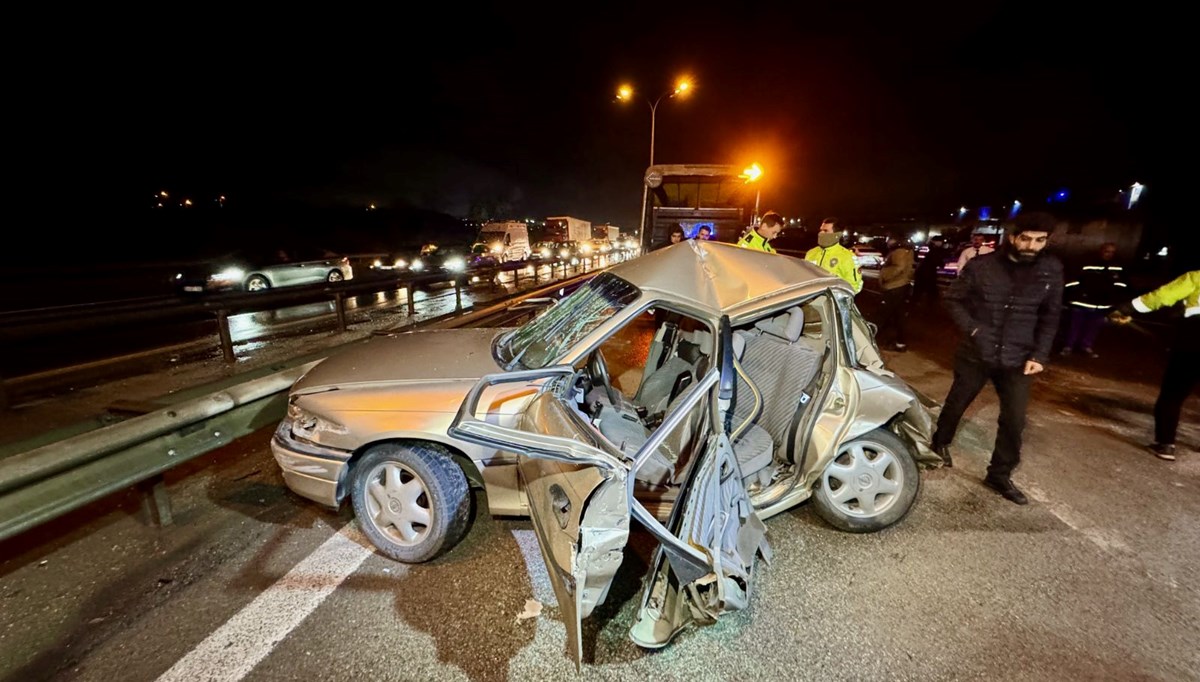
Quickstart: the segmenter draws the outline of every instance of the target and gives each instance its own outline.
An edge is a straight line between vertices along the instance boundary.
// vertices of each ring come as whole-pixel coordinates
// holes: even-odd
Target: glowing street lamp
[[[672,98],[677,95],[684,96],[690,93],[694,85],[689,77],[681,77],[676,82],[673,89],[664,92],[651,103],[649,99],[644,99],[651,111],[651,128],[649,166],[654,166],[654,158],[656,123],[656,112],[658,104],[665,98]],[[633,100],[636,94],[632,86],[628,84],[623,84],[618,88],[616,99],[622,102],[629,102]],[[643,193],[640,228],[640,233],[645,234],[645,219],[648,188],[643,178]]]
[[[743,170],[739,177],[743,179],[746,184],[755,183],[763,176],[763,168],[756,162]],[[756,197],[752,221],[753,226],[758,224],[759,203],[761,192],[761,188],[759,185],[756,189]]]
[[[690,79],[683,77],[676,81],[673,89],[663,92],[652,104],[649,99],[645,100],[651,111],[650,166],[654,165],[654,156],[656,125],[656,113],[657,107],[663,98],[672,98],[678,95],[685,96],[691,92],[693,85]],[[618,101],[625,102],[632,101],[636,95],[632,85],[624,84],[618,88],[616,97]]]

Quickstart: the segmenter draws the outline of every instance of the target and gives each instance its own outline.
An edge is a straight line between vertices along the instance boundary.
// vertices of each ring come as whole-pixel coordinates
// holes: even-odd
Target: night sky
[[[688,73],[697,85],[690,99],[663,99],[657,112],[656,162],[763,164],[763,207],[806,218],[929,212],[1021,199],[1027,206],[1063,186],[1078,194],[1110,193],[1139,180],[1152,192],[1162,175],[1155,140],[1169,140],[1155,83],[1163,78],[1167,49],[1157,31],[1173,19],[1135,4],[1082,12],[983,2],[920,10],[913,3],[888,3],[888,9],[818,10],[790,2],[786,10],[686,3],[645,3],[632,12],[592,9],[619,5],[568,3],[557,14],[511,9],[479,10],[456,4],[409,13],[247,17],[222,12],[157,15],[150,26],[107,16],[108,30],[80,32],[71,62],[28,77],[35,94],[25,101],[29,178],[48,208],[110,213],[144,208],[160,188],[202,202],[224,194],[232,206],[289,201],[307,205],[416,206],[465,217],[473,206],[487,206],[520,218],[563,214],[636,227],[642,173],[649,160],[650,108],[642,98],[622,106],[613,96],[624,81],[652,100],[670,88],[675,76]]]

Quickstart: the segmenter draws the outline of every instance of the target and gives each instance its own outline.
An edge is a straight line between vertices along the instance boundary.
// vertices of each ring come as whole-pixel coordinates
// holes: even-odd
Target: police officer
[[[737,247],[758,250],[775,254],[775,250],[768,242],[782,233],[784,222],[781,215],[773,211],[769,211],[762,216],[758,226],[753,226],[738,240]]]
[[[1175,440],[1184,401],[1200,382],[1200,270],[1192,270],[1152,291],[1120,305],[1113,314],[1114,321],[1121,323],[1127,322],[1133,312],[1146,313],[1180,304],[1184,309],[1168,358],[1154,410],[1155,424],[1155,442],[1147,446],[1148,450],[1157,457],[1166,461],[1175,461]]]
[[[821,223],[818,235],[818,246],[814,247],[807,252],[805,258],[809,262],[813,263],[850,283],[856,294],[863,289],[863,280],[852,251],[841,246],[836,230],[837,218],[829,217]]]

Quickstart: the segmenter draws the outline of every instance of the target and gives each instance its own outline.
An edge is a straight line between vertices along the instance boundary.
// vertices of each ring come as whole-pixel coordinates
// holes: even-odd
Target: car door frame
[[[634,476],[672,431],[680,425],[707,396],[714,398],[706,407],[712,411],[712,433],[693,458],[688,478],[681,488],[680,498],[703,493],[694,489],[696,477],[722,447],[733,453],[717,412],[722,371],[729,372],[723,365],[715,366],[689,388],[628,463],[610,444],[611,453],[575,439],[526,432],[519,429],[492,424],[475,417],[483,391],[490,386],[516,381],[541,382],[539,396],[531,399],[525,410],[558,380],[573,376],[579,371],[573,365],[491,374],[480,379],[468,393],[448,430],[450,437],[518,454],[518,461],[532,457],[605,469],[607,481],[597,485],[587,494],[593,495],[610,483],[624,485],[624,523],[617,521],[611,530],[621,535],[616,543],[613,537],[588,536],[615,563],[606,584],[601,588],[598,600],[585,606],[578,580],[587,585],[587,570],[580,571],[575,558],[589,555],[595,547],[585,544],[581,535],[574,538],[578,551],[571,554],[571,565],[563,567],[554,562],[555,553],[547,546],[551,519],[542,518],[541,500],[530,500],[529,506],[544,560],[562,610],[568,643],[578,667],[582,659],[582,617],[604,599],[613,576],[623,559],[629,529],[628,516],[635,518],[660,542],[656,572],[664,571],[662,557],[669,559],[669,570],[678,577],[681,590],[710,575],[720,581],[726,572],[716,559],[674,534],[634,497]],[[733,470],[720,480],[734,479],[741,497],[727,502],[744,513],[752,534],[750,563],[758,551],[766,552],[763,526],[745,492],[735,456],[726,458]],[[602,445],[607,442],[597,429],[579,419],[589,438]],[[569,520],[579,530],[586,505],[572,511],[576,516]],[[672,525],[678,527],[686,520],[678,505],[672,514]],[[732,355],[729,341],[722,341],[720,353]],[[560,519],[556,520],[561,530],[569,526]],[[571,400],[569,396],[555,395],[559,401]],[[576,581],[568,586],[564,576],[570,576]],[[564,405],[567,414],[575,414],[570,405]]]

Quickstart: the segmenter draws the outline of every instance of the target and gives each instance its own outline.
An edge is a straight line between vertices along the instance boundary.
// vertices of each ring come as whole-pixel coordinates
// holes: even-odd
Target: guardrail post
[[[521,266],[513,270],[514,288],[519,289],[519,280],[520,272],[526,267],[525,263],[522,263]]]
[[[344,292],[339,291],[335,293],[335,305],[337,316],[339,331],[343,332],[347,331],[344,297]]]
[[[233,363],[236,359],[234,354],[228,320],[228,312],[222,309],[217,312],[217,316],[218,328],[224,360],[228,363]]]
[[[453,281],[454,282],[455,296],[455,310],[457,311],[462,309],[461,284],[461,280],[459,277],[455,277]]]
[[[159,474],[137,484],[138,489],[142,492],[142,509],[150,525],[162,526],[171,525],[173,521],[170,501],[163,475]]]
[[[416,315],[415,303],[413,295],[413,285],[411,281],[405,285],[405,292],[407,303],[408,314],[410,317]]]

